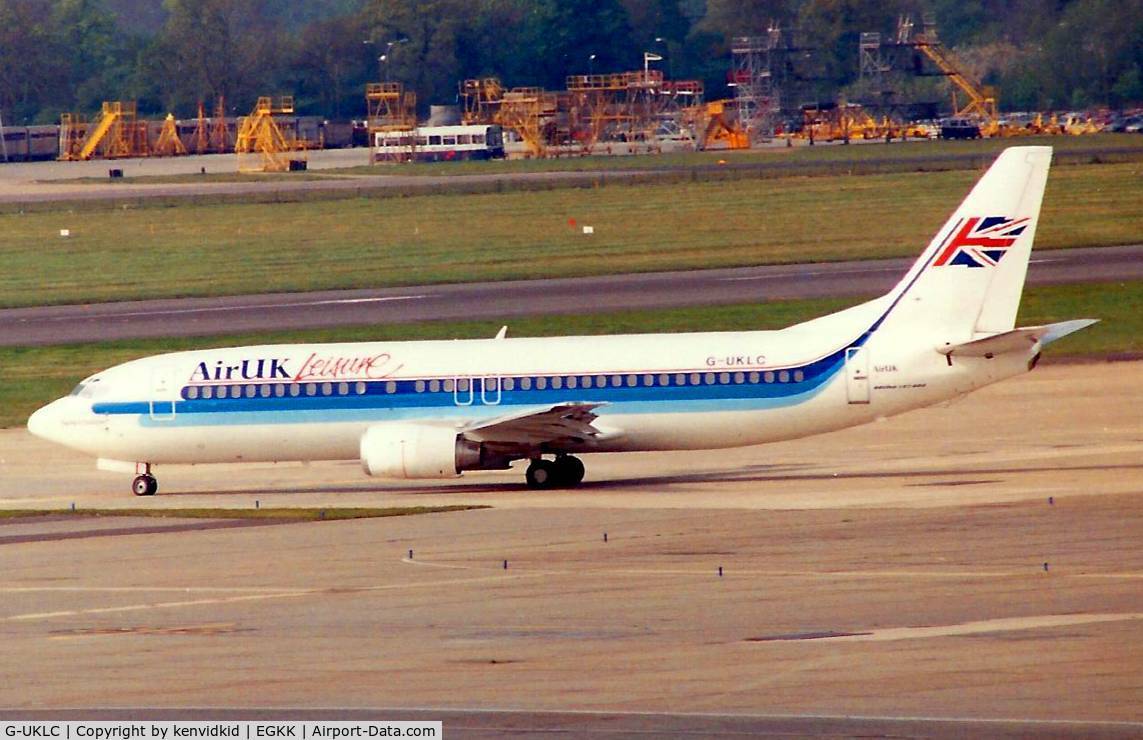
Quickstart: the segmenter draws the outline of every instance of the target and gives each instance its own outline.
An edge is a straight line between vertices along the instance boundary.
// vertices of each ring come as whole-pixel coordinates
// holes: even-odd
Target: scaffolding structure
[[[567,76],[565,91],[549,91],[534,87],[518,87],[506,90],[498,78],[467,79],[460,83],[458,91],[464,124],[497,124],[512,132],[525,145],[526,156],[535,157],[590,154],[600,148],[613,152],[658,151],[665,138],[693,146],[698,138],[691,113],[702,106],[703,84],[696,80],[668,81],[659,70],[644,69],[628,72]]]
[[[305,159],[304,152],[309,147],[306,141],[298,139],[284,131],[275,120],[275,116],[291,115],[295,112],[293,96],[284,96],[277,99],[265,96],[259,98],[251,114],[241,120],[236,137],[235,151],[238,156],[238,168],[240,172],[279,172],[304,168]]]
[[[385,82],[367,83],[366,88],[367,116],[367,127],[369,139],[370,163],[391,158],[387,155],[379,159],[376,153],[375,136],[377,132],[409,131],[410,146],[396,147],[391,157],[404,158],[412,158],[416,138],[410,135],[416,126],[416,95],[414,91],[405,90],[402,82]]]
[[[461,105],[462,122],[466,125],[480,123],[487,123],[496,119],[503,97],[504,90],[498,78],[490,77],[477,79],[467,79],[460,82],[458,92]]]
[[[189,152],[179,137],[175,118],[172,114],[168,114],[163,123],[157,140],[151,152],[154,156],[180,156],[185,155]]]
[[[781,94],[774,72],[776,57],[780,49],[782,34],[777,24],[771,23],[765,36],[735,37],[732,41],[732,80],[738,127],[752,140],[773,135],[778,125],[782,107]]]
[[[231,137],[226,115],[225,98],[220,94],[216,100],[215,112],[211,121],[208,142],[209,151],[217,153],[224,153],[232,151]]]
[[[89,126],[76,114],[64,114],[61,118],[61,138],[65,145],[61,149],[60,158],[64,160],[87,160],[97,157],[108,159],[149,156],[150,150],[148,143],[148,125],[146,121],[138,121],[136,101],[107,101],[102,104],[100,117]]]
[[[885,40],[879,32],[861,32],[859,42],[860,76],[880,99],[886,112],[896,113],[901,104],[890,84],[890,77],[904,69],[918,77],[945,77],[950,83],[952,117],[967,119],[977,124],[985,135],[997,135],[1000,131],[996,89],[983,84],[968,72],[952,53],[940,42],[934,17],[928,14],[923,17],[921,30],[917,31],[910,15],[899,16],[895,37],[891,40]]]
[[[495,117],[492,122],[514,131],[525,145],[530,157],[541,158],[548,155],[550,147],[553,143],[553,131],[555,127],[555,118],[559,107],[557,94],[549,92],[537,87],[518,87],[503,93]]]

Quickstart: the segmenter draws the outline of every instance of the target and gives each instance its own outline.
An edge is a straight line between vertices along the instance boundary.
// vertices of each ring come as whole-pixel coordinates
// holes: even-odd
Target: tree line
[[[664,58],[654,64],[672,79],[702,79],[709,99],[732,95],[727,85],[732,37],[761,34],[774,22],[791,34],[799,51],[786,60],[798,81],[797,96],[859,99],[864,90],[858,76],[858,35],[865,30],[891,35],[900,14],[934,14],[943,40],[984,83],[997,85],[1004,109],[1055,110],[1096,106],[1122,107],[1143,102],[1143,3],[1118,0],[729,0],[311,0],[300,18],[292,0],[0,0],[0,113],[7,124],[56,122],[66,110],[92,115],[103,100],[138,100],[141,114],[192,117],[203,100],[210,114],[215,98],[225,96],[230,114],[245,114],[259,95],[294,94],[299,112],[337,119],[364,117],[364,83],[384,78],[402,81],[417,93],[420,104],[455,102],[458,80],[474,77],[497,76],[507,85],[562,89],[566,75],[640,69],[645,51]],[[148,25],[132,22],[140,18],[156,19]]]

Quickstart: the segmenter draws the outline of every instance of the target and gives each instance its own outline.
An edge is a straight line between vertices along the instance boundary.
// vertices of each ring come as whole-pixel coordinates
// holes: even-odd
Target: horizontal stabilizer
[[[1045,345],[1098,322],[1098,319],[1078,319],[1040,326],[1019,328],[968,342],[957,344],[949,344],[936,348],[941,354],[967,357],[990,357],[1006,353],[1027,350],[1039,341]]]

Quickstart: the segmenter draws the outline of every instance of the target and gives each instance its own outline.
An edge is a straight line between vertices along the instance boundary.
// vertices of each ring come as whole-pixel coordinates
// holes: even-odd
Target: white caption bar
[[[304,722],[240,721],[162,721],[154,722],[132,721],[44,721],[40,722],[0,722],[0,740],[335,740],[368,740],[372,738],[443,738],[442,721],[308,721]]]

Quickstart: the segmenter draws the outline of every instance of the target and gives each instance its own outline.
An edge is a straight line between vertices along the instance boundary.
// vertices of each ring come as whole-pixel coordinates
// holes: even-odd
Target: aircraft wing
[[[591,424],[598,417],[593,411],[604,403],[574,402],[536,408],[509,415],[481,421],[460,429],[462,436],[473,441],[532,446],[548,445],[557,448],[567,444],[579,446],[592,439],[604,436],[601,431]]]

